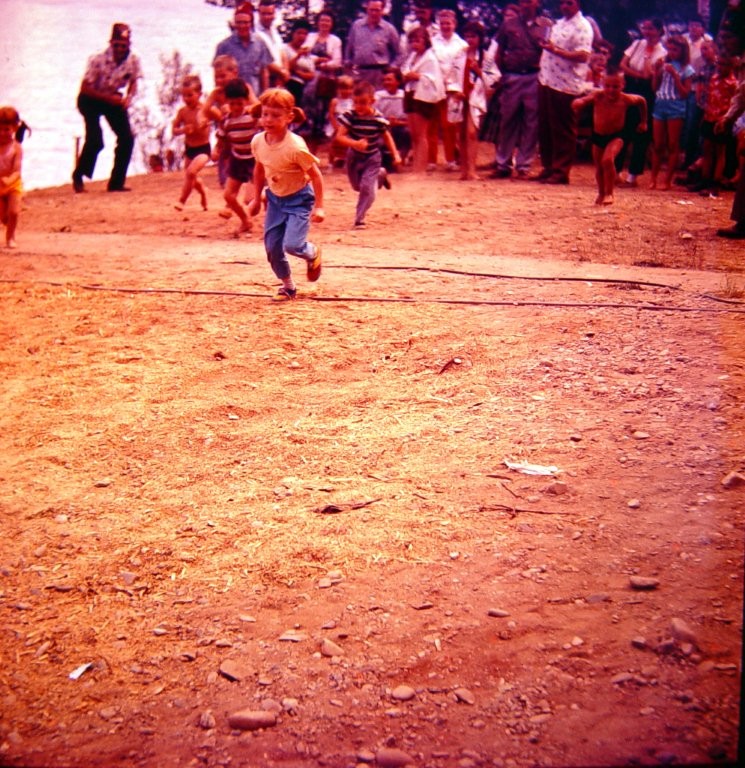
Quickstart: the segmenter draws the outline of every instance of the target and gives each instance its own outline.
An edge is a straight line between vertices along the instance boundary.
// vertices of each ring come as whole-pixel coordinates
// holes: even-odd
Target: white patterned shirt
[[[92,55],[88,60],[85,74],[83,80],[94,90],[106,93],[114,93],[120,91],[142,77],[142,72],[139,57],[132,52],[119,64],[115,61],[112,48],[110,47],[101,53]]]
[[[572,61],[544,49],[540,61],[539,83],[554,90],[568,94],[579,95],[586,90],[588,63]],[[582,13],[578,12],[569,19],[561,18],[552,26],[549,39],[552,44],[560,49],[573,52],[582,51],[590,54],[592,50],[593,28]]]

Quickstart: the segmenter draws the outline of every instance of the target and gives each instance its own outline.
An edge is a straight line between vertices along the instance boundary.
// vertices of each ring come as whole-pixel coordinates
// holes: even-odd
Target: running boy
[[[218,132],[218,145],[213,154],[213,159],[217,160],[225,146],[229,146],[230,154],[227,180],[224,193],[224,198],[228,208],[236,214],[241,222],[235,235],[239,236],[252,230],[252,224],[238,198],[238,194],[242,185],[251,182],[254,166],[254,159],[251,148],[252,140],[258,131],[256,118],[247,111],[249,104],[249,88],[243,80],[236,78],[225,84],[225,95],[229,110]]]
[[[22,159],[22,147],[15,137],[21,122],[18,113],[13,107],[4,106],[0,108],[0,220],[6,228],[6,244],[8,248],[16,248],[15,232],[21,205],[22,189],[21,173]]]
[[[598,189],[598,195],[595,201],[595,205],[611,205],[614,201],[614,187],[616,179],[615,161],[625,142],[630,139],[634,121],[638,118],[636,131],[643,134],[647,129],[647,104],[642,96],[623,93],[624,77],[618,68],[609,66],[603,80],[603,89],[591,92],[573,102],[573,109],[578,112],[588,105],[592,105],[592,151]]]
[[[173,136],[183,135],[185,142],[185,154],[186,160],[184,185],[179,200],[175,205],[176,210],[182,211],[192,190],[196,190],[200,196],[202,209],[207,211],[207,199],[205,189],[197,176],[210,159],[211,152],[210,143],[210,124],[205,117],[201,100],[202,86],[200,78],[194,75],[189,75],[183,79],[181,92],[184,105],[178,111],[172,125]]]
[[[219,127],[228,112],[227,100],[225,96],[225,85],[230,81],[239,77],[238,70],[238,63],[234,57],[224,54],[216,57],[213,63],[214,88],[206,98],[203,108],[205,117]],[[226,146],[222,155],[217,158],[217,164],[218,180],[221,188],[225,188],[230,155],[230,148]],[[249,101],[252,105],[257,101],[249,86]],[[227,209],[227,219],[231,214],[231,210]]]
[[[325,217],[323,206],[323,181],[318,159],[310,152],[304,139],[289,130],[293,122],[299,124],[306,120],[303,111],[296,106],[292,95],[286,89],[270,88],[261,94],[255,113],[260,116],[263,131],[254,136],[250,146],[256,161],[254,173],[254,195],[248,210],[251,217],[260,213],[262,192],[266,184],[266,215],[264,225],[264,241],[268,259],[274,274],[283,282],[273,300],[286,301],[294,299],[297,294],[287,254],[305,259],[308,281],[315,282],[320,277],[322,266],[321,247],[307,241],[310,221],[322,222]]]
[[[372,84],[366,81],[360,81],[355,84],[353,92],[353,109],[339,116],[339,133],[336,140],[339,145],[347,147],[347,172],[352,188],[359,193],[354,224],[358,228],[365,227],[365,215],[374,202],[379,183],[387,186],[387,175],[382,166],[382,145],[386,146],[392,157],[394,165],[400,165],[401,159],[389,130],[389,123],[374,106],[375,89]]]

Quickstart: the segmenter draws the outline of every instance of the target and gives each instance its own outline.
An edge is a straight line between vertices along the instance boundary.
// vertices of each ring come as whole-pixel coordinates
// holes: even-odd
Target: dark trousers
[[[626,92],[631,94],[642,95],[647,103],[648,120],[647,125],[647,131],[643,133],[634,132],[631,138],[631,151],[628,168],[628,172],[635,176],[641,175],[646,167],[648,153],[652,138],[652,114],[654,106],[654,93],[650,80],[628,76],[626,80]],[[619,155],[619,161],[616,166],[620,169],[623,165],[627,149],[625,146],[623,151]]]
[[[731,214],[731,219],[735,221],[740,228],[745,228],[745,161],[740,161],[740,175],[735,192]]]
[[[85,141],[75,169],[75,174],[92,179],[98,155],[104,146],[103,135],[100,122],[101,118],[105,118],[117,138],[114,154],[114,161],[108,185],[109,189],[121,189],[124,185],[134,145],[134,136],[130,126],[127,110],[122,106],[109,104],[101,100],[80,94],[77,103],[78,109],[85,121]]]
[[[577,119],[571,104],[576,96],[555,90],[543,85],[539,85],[538,102],[539,150],[543,170],[548,173],[559,174],[568,179],[572,164],[576,153],[577,131]]]

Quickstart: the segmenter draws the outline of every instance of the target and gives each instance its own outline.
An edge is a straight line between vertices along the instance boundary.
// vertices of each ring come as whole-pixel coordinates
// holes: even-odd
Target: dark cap
[[[114,23],[112,27],[110,42],[120,42],[129,44],[131,40],[131,31],[129,25],[122,23]]]

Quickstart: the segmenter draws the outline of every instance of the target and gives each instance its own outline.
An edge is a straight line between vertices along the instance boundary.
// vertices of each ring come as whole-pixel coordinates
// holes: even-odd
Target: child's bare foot
[[[223,218],[227,220],[228,219],[232,216],[232,212],[230,208],[225,208],[220,211],[218,215]]]
[[[667,182],[666,182],[659,188],[663,191],[669,191],[671,188],[671,184]]]
[[[250,219],[242,222],[238,229],[236,231],[236,237],[239,237],[244,234],[251,233],[253,225]]]
[[[477,174],[473,173],[468,173],[470,174],[463,174],[459,177],[461,181],[462,180],[473,181],[477,180],[481,180],[483,177]]]
[[[200,195],[201,204],[203,212],[208,210],[207,198],[206,193],[202,192],[201,191]]]
[[[612,195],[607,195],[601,199],[601,204],[606,206],[614,204],[614,195],[610,194]]]
[[[656,180],[652,180],[650,183],[649,189],[652,190],[656,190],[657,188],[657,184]]]
[[[599,194],[596,198],[594,203],[595,205],[599,205],[603,204],[604,198],[603,196]]]
[[[15,249],[18,247],[17,242],[13,239],[9,239],[6,244],[9,249]]]
[[[184,209],[184,204],[180,201],[175,204],[174,205],[175,210],[178,211],[183,211]]]

